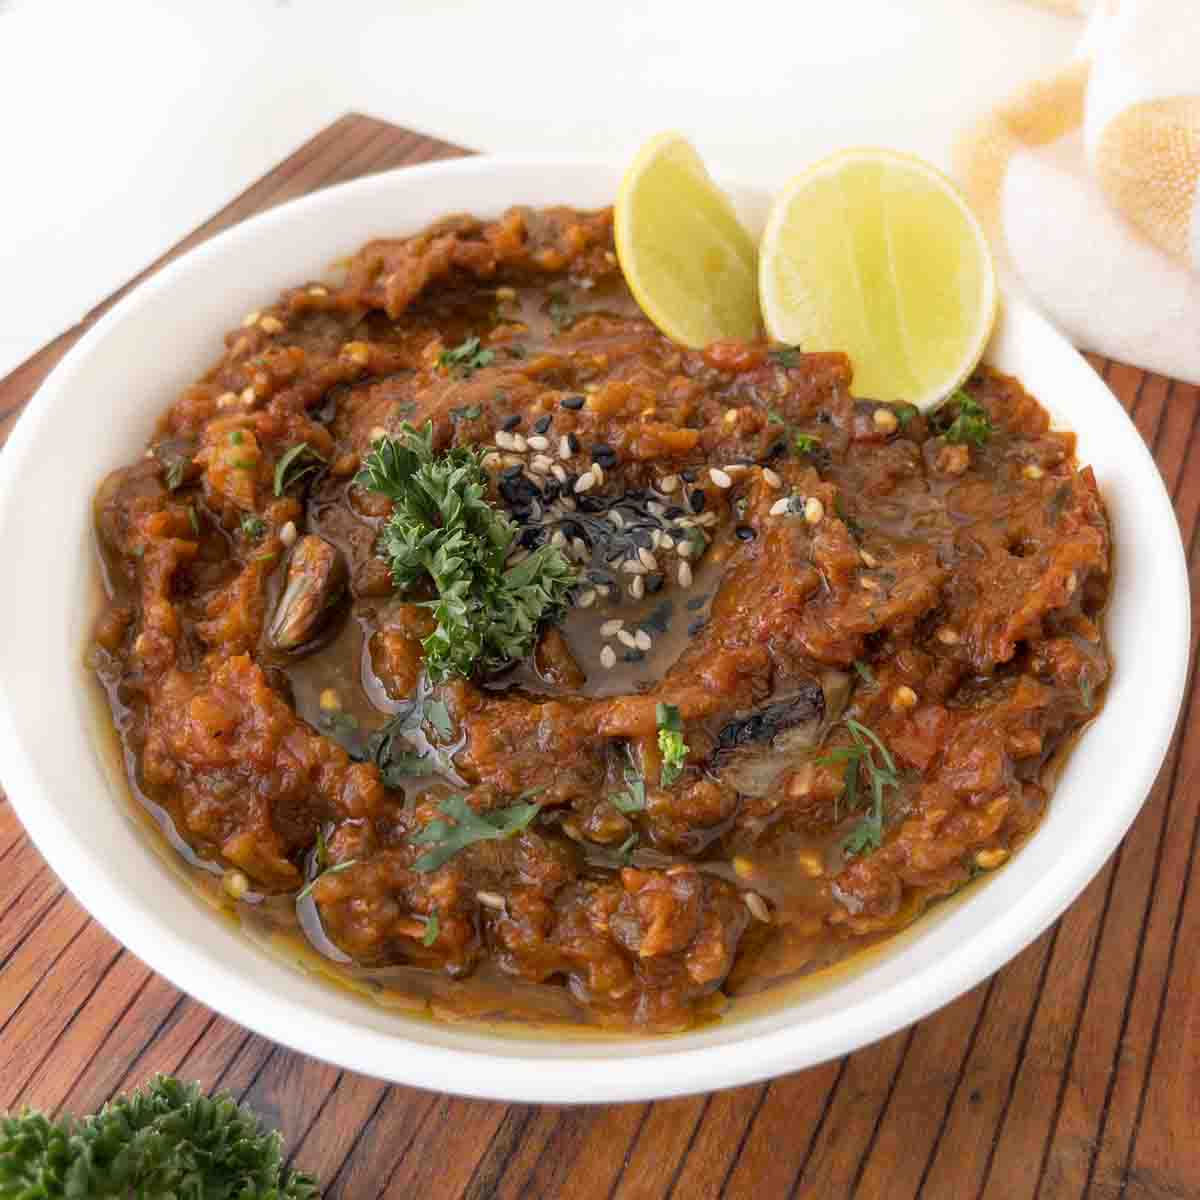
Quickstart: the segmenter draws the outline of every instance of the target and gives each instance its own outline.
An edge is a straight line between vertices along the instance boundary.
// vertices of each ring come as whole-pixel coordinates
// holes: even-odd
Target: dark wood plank
[[[1200,1112],[1200,1079],[1191,1068],[1200,1049],[1200,889],[1190,883],[1200,841],[1200,710],[1189,704],[1159,781],[1119,851],[1061,920],[994,977],[913,1028],[848,1057],[771,1083],[656,1104],[577,1108],[492,1105],[393,1087],[296,1055],[249,1033],[181,994],[109,939],[67,895],[28,841],[0,790],[0,1107],[24,1103],[85,1112],[160,1070],[243,1096],[284,1132],[294,1162],[326,1182],[328,1196],[354,1200],[421,1195],[431,1200],[554,1197],[605,1200],[678,1197],[1024,1198],[1115,1197],[1143,1200],[1200,1195],[1200,1160],[1193,1143]],[[0,383],[0,445],[47,371],[119,296],[168,260],[247,216],[322,186],[369,172],[461,153],[456,147],[351,114],[330,126]],[[1193,456],[1200,390],[1088,355],[1127,407],[1155,455],[1176,504],[1194,575],[1200,571],[1195,543],[1200,512],[1200,465]]]

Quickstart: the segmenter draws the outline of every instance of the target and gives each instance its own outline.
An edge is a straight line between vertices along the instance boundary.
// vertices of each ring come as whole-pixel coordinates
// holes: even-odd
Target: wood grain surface
[[[1200,889],[1190,885],[1200,829],[1200,723],[1190,682],[1181,725],[1151,797],[1115,856],[1058,922],[994,977],[909,1030],[845,1058],[765,1084],[670,1102],[572,1108],[483,1103],[391,1086],[292,1053],[247,1032],[175,990],[109,937],[74,901],[41,859],[6,801],[0,803],[0,1109],[28,1105],[91,1112],[113,1094],[164,1070],[235,1092],[282,1129],[295,1162],[324,1180],[327,1196],[349,1200],[568,1197],[572,1200],[735,1197],[1043,1200],[1176,1200],[1200,1196]],[[457,148],[353,114],[327,128],[146,271],[250,214],[332,182],[387,168],[459,154]],[[1155,455],[1174,501],[1195,579],[1200,463],[1192,459],[1199,389],[1094,357],[1090,360],[1128,409]],[[0,443],[48,370],[110,303],[111,299],[0,382]]]

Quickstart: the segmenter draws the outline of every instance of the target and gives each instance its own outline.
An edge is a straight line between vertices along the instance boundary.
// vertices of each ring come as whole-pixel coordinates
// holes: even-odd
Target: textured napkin
[[[1090,14],[1074,56],[1057,74],[1027,86],[966,133],[956,149],[956,170],[986,226],[1003,270],[1084,348],[1195,383],[1200,377],[1200,0],[1039,0],[1064,13]]]

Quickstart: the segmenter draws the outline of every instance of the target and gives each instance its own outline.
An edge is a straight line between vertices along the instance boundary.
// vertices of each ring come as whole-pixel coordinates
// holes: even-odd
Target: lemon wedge
[[[668,337],[690,348],[700,348],[721,338],[753,338],[761,334],[755,244],[738,219],[730,201],[712,181],[694,147],[678,133],[662,133],[643,145],[622,178],[614,209],[614,236],[617,256],[626,281],[642,310]]]
[[[891,150],[864,148],[844,151],[819,162],[794,178],[774,201],[759,249],[759,289],[765,326],[771,339],[809,351],[842,350],[854,364],[854,394],[880,400],[909,402],[925,410],[936,405],[962,383],[981,359],[995,320],[997,293],[993,263],[983,230],[955,185],[927,162]]]

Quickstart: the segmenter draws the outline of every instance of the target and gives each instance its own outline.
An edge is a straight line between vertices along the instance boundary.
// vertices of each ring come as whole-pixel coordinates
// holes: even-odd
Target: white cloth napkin
[[[1200,376],[1200,1],[1184,0],[1040,0],[1064,12],[1091,13],[1074,56],[1058,73],[1024,88],[967,132],[956,149],[955,168],[987,228],[1004,271],[1081,345],[1111,357],[1196,383]]]

